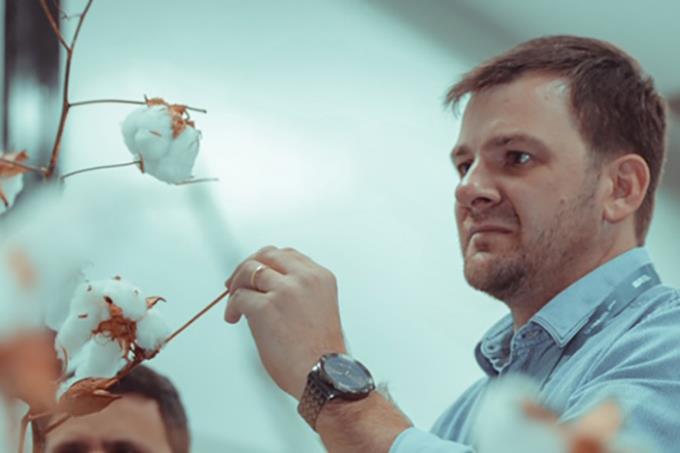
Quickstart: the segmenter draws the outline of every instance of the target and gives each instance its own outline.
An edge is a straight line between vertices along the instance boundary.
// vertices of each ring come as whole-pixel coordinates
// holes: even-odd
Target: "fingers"
[[[256,256],[260,253],[270,249],[277,249],[273,246],[266,246],[259,250],[255,253],[251,255],[238,266],[226,282],[225,285],[232,292],[232,282],[235,276],[248,261],[255,260]]]
[[[299,252],[291,248],[285,248],[279,249],[275,247],[266,247],[258,251],[253,258],[267,265],[285,275],[292,274],[297,274],[305,271],[312,262]]]
[[[289,248],[280,249],[273,246],[266,246],[251,255],[238,266],[226,283],[227,288],[231,291],[235,290],[239,286],[235,285],[235,280],[236,276],[243,277],[250,269],[250,276],[257,268],[258,264],[253,265],[253,261],[263,264],[282,275],[305,273],[314,264],[310,259],[296,250]],[[242,287],[244,280],[240,280]],[[258,275],[258,282],[261,280]],[[251,285],[245,285],[247,287]]]
[[[267,305],[268,301],[267,295],[257,291],[244,288],[238,288],[230,296],[225,313],[225,321],[233,324],[238,322],[242,316],[250,317]]]
[[[229,287],[230,291],[236,291],[241,288],[259,291],[265,293],[273,290],[280,285],[283,276],[273,268],[251,258],[240,265],[229,281]]]

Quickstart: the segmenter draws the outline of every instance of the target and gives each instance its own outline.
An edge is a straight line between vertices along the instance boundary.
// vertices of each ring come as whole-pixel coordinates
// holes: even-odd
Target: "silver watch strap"
[[[332,395],[330,395],[326,392],[312,379],[308,378],[307,383],[302,396],[298,405],[298,412],[307,423],[316,431],[316,421],[323,407],[328,400],[332,399]]]

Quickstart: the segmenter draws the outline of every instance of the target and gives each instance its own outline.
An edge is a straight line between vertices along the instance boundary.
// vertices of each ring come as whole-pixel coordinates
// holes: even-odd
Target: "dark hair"
[[[653,79],[645,74],[636,60],[610,43],[590,38],[563,35],[545,37],[529,40],[482,64],[463,76],[462,80],[451,87],[446,97],[446,104],[455,107],[464,95],[511,82],[526,73],[533,72],[553,73],[565,79],[569,87],[572,109],[581,135],[597,157],[619,156],[624,153],[634,153],[640,155],[647,163],[650,173],[650,184],[642,204],[636,214],[636,235],[639,243],[643,244],[650,225],[654,204],[654,194],[658,185],[666,151],[666,112],[665,103],[654,87]]]
[[[169,379],[146,366],[139,364],[132,372],[108,389],[111,393],[122,395],[130,394],[140,396],[156,402],[165,428],[167,438],[173,453],[188,453],[190,440],[187,417],[178,392]]]

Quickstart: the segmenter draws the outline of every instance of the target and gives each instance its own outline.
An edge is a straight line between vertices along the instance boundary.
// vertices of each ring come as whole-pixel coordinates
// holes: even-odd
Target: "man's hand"
[[[225,314],[225,320],[230,323],[237,323],[242,315],[246,317],[265,368],[277,384],[285,391],[299,400],[305,387],[307,374],[322,355],[331,352],[346,352],[339,315],[336,280],[332,273],[297,251],[289,248],[281,249],[271,246],[262,249],[241,263],[226,283],[231,295]]]

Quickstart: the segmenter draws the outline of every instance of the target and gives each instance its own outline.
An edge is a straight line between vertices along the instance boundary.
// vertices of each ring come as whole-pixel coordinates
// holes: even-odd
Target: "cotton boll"
[[[120,278],[115,278],[100,283],[103,287],[101,291],[103,297],[110,299],[116,305],[121,308],[124,317],[133,321],[137,321],[143,317],[147,310],[146,301],[142,296],[140,290],[130,283]]]
[[[147,167],[164,158],[169,152],[172,141],[171,135],[163,136],[154,134],[152,131],[144,130],[139,130],[135,135],[136,148],[139,150],[135,157],[143,161],[144,169],[148,173]]]
[[[122,124],[123,137],[126,145],[135,158],[143,160],[143,171],[160,180],[169,183],[174,184],[191,179],[193,166],[199,150],[200,132],[193,127],[193,123],[186,115],[186,107],[179,105],[171,105],[160,99],[147,100],[148,107],[136,110],[129,115]]]
[[[64,352],[68,358],[74,357],[89,340],[92,336],[92,332],[100,321],[94,317],[82,317],[75,315],[71,315],[66,320],[59,331],[55,339],[55,349],[59,358],[63,361],[65,359]]]
[[[80,364],[76,369],[76,380],[91,377],[107,378],[112,377],[124,366],[123,351],[117,341],[113,341],[104,335],[97,335],[87,344],[87,348],[83,352],[85,356]]]
[[[137,339],[136,343],[145,350],[150,351],[154,350],[160,347],[171,332],[169,327],[156,308],[151,308],[146,314],[137,324]]]
[[[148,157],[153,159],[160,158],[162,154],[157,154],[140,146],[139,139],[148,136],[172,139],[172,120],[171,115],[167,107],[163,105],[155,105],[150,107],[143,107],[134,111],[127,116],[122,125],[122,131],[125,143],[129,150],[135,157],[139,157],[141,153],[151,153]]]
[[[165,182],[172,183],[179,183],[191,179],[194,164],[199,150],[200,132],[188,125],[184,130],[170,145],[170,149],[164,158],[155,161],[145,160],[145,171],[155,177]]]
[[[501,451],[529,453],[567,453],[567,447],[557,431],[551,428],[549,424],[530,419],[524,412],[523,405],[528,402],[538,404],[539,387],[536,383],[527,378],[517,375],[512,375],[499,378],[490,384],[477,410],[473,427],[473,436],[478,453],[495,453]]]
[[[70,312],[69,306],[76,286],[83,280],[82,271],[92,248],[94,231],[87,219],[92,215],[79,204],[65,202],[57,186],[45,186],[26,194],[18,205],[13,208],[14,212],[0,223],[0,270],[7,278],[7,284],[0,285],[0,299],[10,300],[13,305],[36,308],[35,321],[43,323],[57,332]]]

